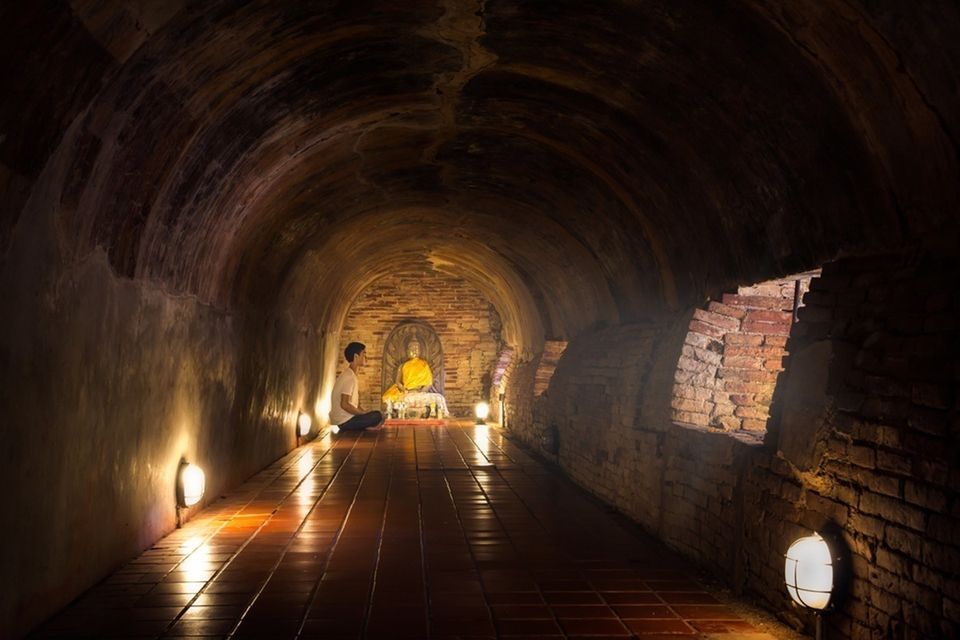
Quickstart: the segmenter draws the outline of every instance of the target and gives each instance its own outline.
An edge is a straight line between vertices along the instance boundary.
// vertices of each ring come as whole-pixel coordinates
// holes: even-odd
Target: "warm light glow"
[[[318,416],[328,416],[331,409],[331,401],[330,397],[325,396],[320,398],[319,398],[314,407],[314,414]],[[332,387],[328,392],[328,393],[332,392]]]
[[[300,413],[298,419],[299,436],[306,436],[310,431],[312,424],[312,420],[309,415],[304,413]]]
[[[208,544],[202,544],[192,551],[189,556],[180,563],[178,570],[185,573],[185,580],[191,582],[202,582],[208,580],[212,574],[210,552]]]
[[[478,420],[485,421],[489,415],[489,407],[488,403],[484,402],[478,402],[475,407],[475,414]]]
[[[474,426],[473,440],[475,444],[484,456],[489,456],[490,450],[490,444],[489,435],[490,427],[485,424],[478,424]]]
[[[787,550],[785,564],[785,580],[788,592],[792,599],[802,606],[822,611],[829,605],[834,585],[834,568],[831,553],[827,544],[818,533],[811,536],[798,539]]]
[[[180,553],[190,554],[204,544],[205,540],[205,537],[201,535],[196,535],[184,541],[179,548]]]
[[[199,502],[203,497],[205,486],[205,474],[201,468],[193,464],[185,464],[181,464],[179,481],[180,483],[180,493],[182,497],[182,506],[189,507]]]
[[[302,479],[306,476],[313,470],[314,464],[314,457],[312,449],[307,449],[303,455],[299,459],[297,463],[298,467],[298,474]]]

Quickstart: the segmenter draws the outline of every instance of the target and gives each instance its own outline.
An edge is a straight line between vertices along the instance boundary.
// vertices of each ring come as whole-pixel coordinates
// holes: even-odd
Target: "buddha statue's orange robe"
[[[421,390],[430,386],[433,381],[431,369],[425,360],[418,358],[411,358],[401,366],[400,375],[400,384],[395,384],[388,388],[381,398],[385,402],[399,402],[402,398],[404,391]]]

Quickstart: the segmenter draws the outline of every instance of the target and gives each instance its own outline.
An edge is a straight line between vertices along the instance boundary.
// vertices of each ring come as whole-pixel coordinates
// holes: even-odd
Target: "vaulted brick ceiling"
[[[957,97],[935,79],[954,72],[957,47],[941,36],[936,24],[958,24],[957,8],[946,2],[903,17],[891,1],[857,8],[844,2],[763,3],[655,2],[374,2],[237,1],[108,3],[74,0],[70,5],[6,8],[13,50],[27,51],[5,73],[20,100],[3,107],[2,157],[9,185],[30,183],[57,148],[63,171],[60,220],[67,256],[104,249],[115,271],[222,305],[288,306],[299,313],[335,323],[361,288],[386,273],[422,264],[470,278],[499,306],[514,343],[567,336],[596,323],[624,321],[694,301],[718,288],[813,267],[838,253],[928,238],[954,223],[945,202],[957,202]],[[19,207],[9,206],[5,235]]]

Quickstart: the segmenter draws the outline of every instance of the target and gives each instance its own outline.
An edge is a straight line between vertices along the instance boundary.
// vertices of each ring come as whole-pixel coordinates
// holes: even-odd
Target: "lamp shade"
[[[180,467],[178,477],[178,498],[181,506],[188,507],[197,503],[202,499],[205,488],[205,475],[202,469],[196,465],[184,462]]]
[[[484,402],[478,402],[475,407],[475,414],[477,418],[482,421],[487,419],[489,415],[489,407],[488,403]]]
[[[804,607],[816,610],[824,610],[830,605],[835,583],[835,566],[831,550],[827,543],[817,532],[812,536],[800,538],[791,544],[786,553],[785,560],[785,580],[788,593],[795,602]]]
[[[310,431],[312,424],[312,420],[309,415],[304,413],[300,413],[297,420],[298,426],[298,431],[300,436],[306,436]]]

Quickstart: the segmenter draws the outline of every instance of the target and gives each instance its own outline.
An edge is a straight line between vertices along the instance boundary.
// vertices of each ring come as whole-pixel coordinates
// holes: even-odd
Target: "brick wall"
[[[493,306],[480,291],[462,279],[429,271],[390,276],[377,281],[359,295],[348,313],[341,335],[340,353],[353,340],[367,345],[368,364],[361,375],[361,405],[366,409],[380,408],[382,358],[384,344],[390,333],[399,323],[411,320],[425,321],[437,332],[444,350],[445,394],[450,411],[455,415],[464,416],[472,415],[474,403],[490,394],[491,374],[500,350],[500,318]],[[346,366],[342,358],[338,366],[338,374]]]
[[[544,345],[544,349],[541,355],[535,376],[534,385],[534,396],[541,396],[547,389],[554,374],[556,367],[568,344],[568,341],[554,340],[547,340]]]
[[[763,589],[773,578],[775,548],[827,519],[839,526],[852,553],[853,582],[848,602],[840,613],[830,618],[838,637],[953,638],[960,634],[960,425],[956,394],[960,377],[960,299],[956,291],[958,263],[926,257],[880,256],[873,258],[851,259],[824,266],[822,277],[813,281],[790,342],[793,361],[775,401],[781,408],[778,444],[781,458],[753,471],[779,500],[762,500],[758,517],[770,521],[780,520],[767,537],[776,545],[763,551],[763,538],[749,541],[768,562],[750,577],[753,589]]]
[[[695,310],[677,365],[672,403],[674,420],[692,425],[716,427],[728,431],[746,431],[762,435],[766,430],[772,396],[787,353],[785,346],[792,322],[792,315],[797,285],[802,293],[808,289],[811,274],[804,274],[793,278],[771,281],[738,289],[737,294],[724,294],[721,302],[711,301],[706,308]]]
[[[812,618],[791,606],[783,586],[783,554],[792,540],[833,522],[851,550],[853,578],[848,598],[829,620],[831,638],[951,638],[960,635],[960,455],[957,399],[960,353],[960,297],[954,292],[960,265],[931,258],[885,257],[848,259],[825,266],[822,277],[813,281],[788,345],[791,360],[776,391],[770,435],[764,443],[744,433],[671,423],[673,375],[687,336],[690,316],[665,318],[645,325],[627,325],[576,336],[570,343],[545,394],[513,417],[511,434],[535,447],[545,426],[556,426],[561,441],[557,461],[575,481],[626,513],[666,542],[782,615],[810,627]]]

